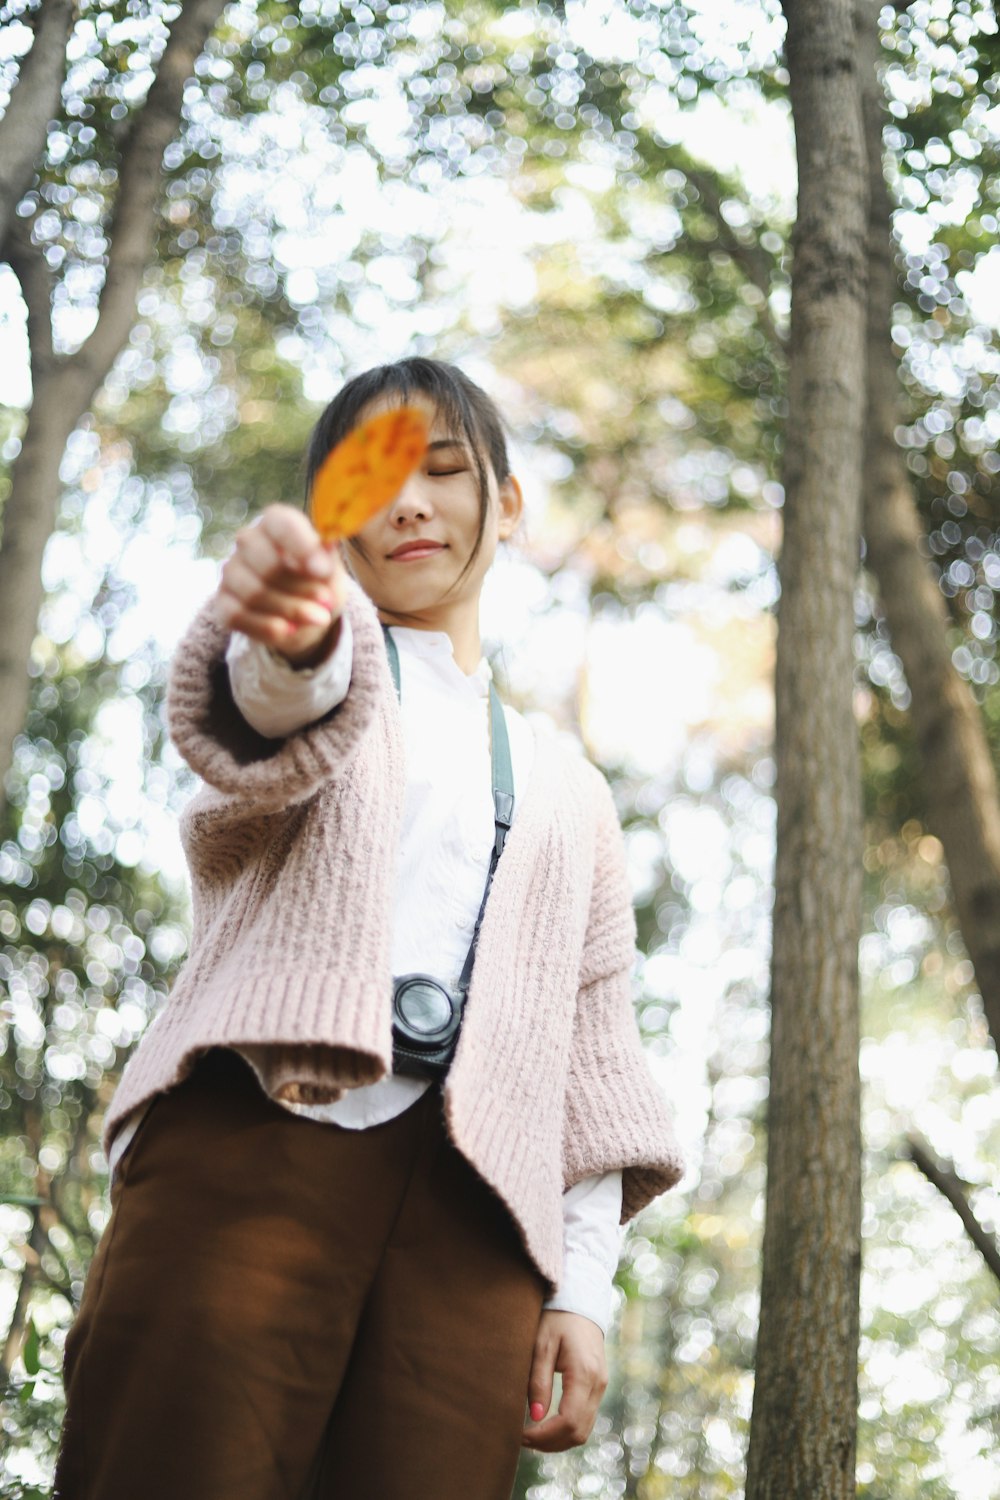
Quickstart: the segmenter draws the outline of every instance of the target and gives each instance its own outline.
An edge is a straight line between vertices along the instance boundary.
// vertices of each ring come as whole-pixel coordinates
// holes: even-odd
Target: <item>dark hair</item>
[[[495,402],[457,366],[425,357],[412,357],[372,368],[348,381],[323,411],[313,430],[306,456],[306,496],[310,493],[316,473],[329,452],[357,424],[361,412],[370,402],[387,395],[398,396],[401,405],[417,393],[427,396],[455,436],[462,435],[468,443],[477,476],[480,507],[478,535],[470,559],[452,587],[456,587],[472,566],[480,550],[488,512],[489,496],[487,461],[500,484],[511,474],[503,421]],[[348,542],[365,558],[364,546],[353,536]]]

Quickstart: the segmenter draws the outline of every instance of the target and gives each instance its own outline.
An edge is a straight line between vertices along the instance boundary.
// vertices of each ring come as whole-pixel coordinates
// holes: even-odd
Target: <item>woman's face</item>
[[[464,434],[449,429],[426,397],[414,396],[409,404],[422,407],[431,419],[428,447],[423,459],[394,500],[377,512],[356,535],[367,555],[367,562],[347,540],[344,557],[365,593],[383,611],[418,616],[442,603],[446,608],[465,600],[477,605],[485,576],[493,560],[499,540],[509,536],[518,524],[523,504],[520,487],[513,476],[499,484],[488,460],[489,505],[481,546],[474,564],[457,588],[452,588],[472,554],[478,532],[480,505],[477,472]],[[433,549],[407,558],[393,555],[401,546],[418,540],[436,544]],[[399,405],[398,399],[381,399],[365,407],[358,420],[364,420]]]

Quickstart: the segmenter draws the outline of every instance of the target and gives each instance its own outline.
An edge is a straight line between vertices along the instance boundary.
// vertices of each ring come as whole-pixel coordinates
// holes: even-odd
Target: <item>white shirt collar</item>
[[[424,658],[437,669],[438,673],[449,682],[463,684],[480,696],[488,695],[493,673],[486,656],[482,655],[472,674],[466,674],[458,665],[454,657],[453,643],[447,632],[393,625],[389,627],[397,644],[414,654]]]

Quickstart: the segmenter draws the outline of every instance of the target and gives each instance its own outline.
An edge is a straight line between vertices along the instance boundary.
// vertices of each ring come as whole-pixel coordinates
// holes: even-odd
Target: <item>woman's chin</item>
[[[454,595],[445,600],[444,595],[450,580],[437,577],[433,581],[429,579],[421,580],[414,579],[407,586],[403,586],[395,579],[391,587],[374,585],[371,590],[366,589],[378,609],[388,612],[417,612],[425,610],[433,610],[443,603],[451,603]]]
[[[443,607],[447,609],[467,594],[467,590],[447,592],[454,579],[437,574],[434,578],[418,579],[414,577],[401,583],[398,574],[388,585],[383,578],[359,579],[361,587],[378,610],[389,616],[384,623],[415,624],[420,621],[401,618],[405,616],[433,616]]]

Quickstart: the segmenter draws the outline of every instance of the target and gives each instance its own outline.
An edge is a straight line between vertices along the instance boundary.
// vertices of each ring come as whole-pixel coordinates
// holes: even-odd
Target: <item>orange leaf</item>
[[[421,409],[404,405],[374,417],[360,424],[332,449],[315,476],[310,499],[311,518],[316,529],[325,540],[350,536],[358,532],[368,519],[396,496],[411,472],[417,467],[426,450],[429,432],[429,419]]]

